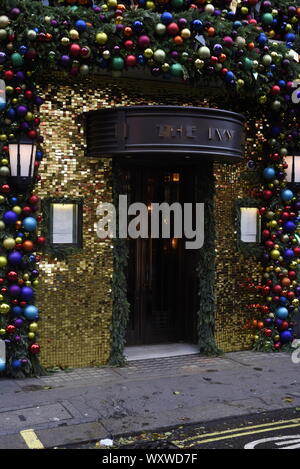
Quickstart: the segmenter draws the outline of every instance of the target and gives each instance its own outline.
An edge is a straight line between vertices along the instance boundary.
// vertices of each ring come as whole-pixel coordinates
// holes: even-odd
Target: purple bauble
[[[15,223],[18,219],[18,215],[13,211],[6,211],[3,216],[3,220],[6,224],[11,225]]]
[[[11,285],[9,288],[9,293],[11,297],[16,298],[20,296],[21,292],[21,288],[17,285]]]
[[[59,24],[58,23],[57,20],[53,19],[51,21],[51,25],[55,27]]]
[[[178,23],[178,25],[182,28],[183,28],[187,25],[187,21],[186,18],[179,18]]]
[[[19,105],[16,110],[17,114],[19,117],[23,117],[27,114],[28,110],[27,106],[21,105]]]
[[[9,264],[14,265],[16,265],[15,266],[20,264],[22,260],[22,254],[18,251],[12,251],[8,256],[8,258]]]
[[[281,319],[277,319],[275,320],[275,324],[279,329],[281,327],[283,320]]]
[[[23,323],[24,322],[22,318],[18,318],[14,320],[14,325],[18,328],[22,327]]]
[[[64,67],[65,65],[65,67],[69,65],[71,61],[71,58],[67,55],[62,55],[60,59],[61,62]]]
[[[116,30],[120,32],[121,31],[124,29],[124,25],[122,24],[116,24]]]
[[[273,323],[273,319],[271,318],[265,318],[264,321],[265,325],[271,325]]]
[[[29,123],[24,121],[24,123],[23,121],[20,125],[21,130],[25,131],[29,130],[30,126],[29,127]]]
[[[16,342],[20,342],[21,341],[21,337],[18,335],[17,334],[14,338],[15,343]]]
[[[25,76],[24,72],[20,71],[19,70],[16,74],[16,79],[21,82],[25,80]]]
[[[299,296],[300,296],[300,286],[295,287],[295,291],[294,289],[296,295]]]
[[[34,293],[32,288],[25,286],[21,288],[21,295],[22,299],[26,300],[28,301],[32,299]]]
[[[172,58],[176,58],[174,59],[178,58],[179,54],[177,51],[173,50],[172,52],[171,50],[171,54]]]
[[[14,8],[12,9],[11,9],[9,13],[11,18],[15,19],[16,18],[20,15],[21,12],[19,8]]]
[[[2,64],[6,61],[7,57],[6,53],[1,51],[0,54],[0,64]]]
[[[38,106],[41,106],[43,104],[44,100],[39,96],[35,96],[34,100],[34,104]]]

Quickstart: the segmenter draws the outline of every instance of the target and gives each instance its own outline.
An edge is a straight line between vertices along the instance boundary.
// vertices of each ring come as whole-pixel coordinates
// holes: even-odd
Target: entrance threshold
[[[194,344],[182,343],[175,343],[171,344],[159,344],[151,345],[131,346],[125,347],[124,353],[127,360],[129,361],[159,358],[179,356],[197,354],[199,354],[199,350],[198,346]]]

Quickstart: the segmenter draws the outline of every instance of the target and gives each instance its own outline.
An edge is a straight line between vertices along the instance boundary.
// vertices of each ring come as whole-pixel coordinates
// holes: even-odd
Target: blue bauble
[[[37,222],[35,218],[31,217],[26,217],[23,221],[23,227],[25,230],[26,231],[30,232],[35,231],[37,226]]]
[[[283,253],[283,257],[287,260],[289,260],[293,259],[295,255],[293,250],[291,249],[285,249]]]
[[[21,315],[23,311],[21,307],[19,306],[13,306],[11,310],[13,315],[15,316],[19,316]]]
[[[235,78],[234,73],[232,71],[228,71],[225,76],[226,81],[230,82],[232,80]]]
[[[281,193],[281,197],[283,201],[290,201],[294,196],[293,192],[292,191],[288,189],[284,189]]]
[[[296,226],[294,222],[290,221],[288,221],[284,223],[284,229],[285,231],[290,233],[296,230]]]
[[[29,48],[25,45],[21,45],[19,48],[19,50],[20,54],[24,55],[25,54],[28,52]]]
[[[173,18],[173,15],[169,12],[166,12],[162,13],[160,18],[162,23],[164,24],[168,24],[172,22]]]
[[[39,312],[38,308],[33,305],[27,305],[24,309],[24,315],[27,319],[31,320],[35,320],[38,319],[38,312]]]
[[[1,372],[5,371],[6,367],[6,363],[5,362],[1,360],[0,363],[0,372]]]
[[[6,224],[11,225],[13,225],[18,219],[18,215],[13,211],[6,211],[3,216],[3,220]]]
[[[138,55],[137,59],[138,63],[143,65],[145,62],[145,57],[141,54],[139,55]]]
[[[288,303],[288,299],[287,298],[282,296],[282,297],[279,298],[279,301],[281,305],[284,305]]]
[[[85,21],[81,20],[77,20],[75,24],[76,29],[81,32],[86,30],[87,29],[87,25]]]
[[[276,173],[275,169],[272,167],[266,167],[263,172],[263,177],[268,180],[272,180],[275,179]]]
[[[36,159],[37,161],[41,161],[43,157],[43,152],[41,151],[37,151],[36,154]]]
[[[13,265],[14,266],[18,266],[22,261],[22,254],[18,251],[12,251],[8,256],[8,260],[9,264]]]
[[[281,306],[276,309],[276,316],[281,319],[286,319],[288,316],[288,312],[287,308]]]
[[[280,338],[283,343],[289,342],[292,341],[293,337],[293,335],[290,331],[286,330],[280,333]]]
[[[16,359],[12,361],[12,368],[18,370],[16,369],[20,369],[22,365],[22,364],[21,360]]]
[[[9,203],[14,206],[15,205],[17,204],[18,200],[18,198],[16,197],[10,197],[9,199]]]
[[[198,32],[202,31],[203,27],[203,24],[201,20],[197,19],[193,20],[191,24],[193,29]]]
[[[282,80],[280,80],[279,79],[278,84],[281,88],[284,88],[286,85],[286,81]]]
[[[261,46],[265,45],[268,41],[267,37],[264,33],[260,33],[258,37],[258,42],[260,46]]]
[[[285,41],[290,42],[294,42],[296,38],[295,34],[291,33],[287,33],[285,37]]]
[[[234,21],[233,26],[234,29],[237,29],[242,26],[242,23],[239,21]]]
[[[16,117],[16,112],[13,108],[9,108],[7,111],[6,115],[8,119],[13,121]]]
[[[141,32],[144,26],[143,22],[138,20],[137,20],[135,21],[134,21],[132,25],[134,30],[137,32]]]
[[[27,286],[23,286],[21,290],[21,298],[27,301],[30,301],[33,297],[34,292],[33,289]]]

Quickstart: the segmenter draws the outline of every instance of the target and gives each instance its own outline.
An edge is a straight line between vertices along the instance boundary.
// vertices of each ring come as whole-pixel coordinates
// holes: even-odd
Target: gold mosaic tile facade
[[[41,275],[37,298],[41,313],[40,343],[42,347],[41,360],[44,366],[79,367],[105,364],[110,354],[112,305],[111,300],[111,279],[113,266],[111,242],[98,239],[96,235],[96,209],[99,202],[112,202],[112,190],[110,184],[111,159],[89,160],[85,155],[85,143],[82,113],[100,108],[144,104],[173,104],[189,106],[209,106],[207,99],[193,89],[186,86],[128,80],[116,80],[103,77],[96,79],[84,79],[84,83],[68,81],[64,76],[52,76],[49,84],[49,77],[41,77],[39,88],[46,101],[41,108],[41,130],[45,140],[45,157],[40,168],[41,180],[35,191],[43,198],[52,197],[80,197],[84,198],[83,221],[83,249],[69,256],[66,261],[58,261],[45,254],[40,264]],[[249,348],[249,335],[242,327],[250,313],[244,306],[249,298],[241,293],[239,286],[242,278],[251,276],[257,265],[254,261],[246,261],[236,252],[236,236],[234,202],[237,196],[244,196],[241,181],[242,165],[234,166],[215,164],[215,172],[217,187],[216,206],[217,239],[216,288],[217,300],[216,333],[218,345],[225,351]]]

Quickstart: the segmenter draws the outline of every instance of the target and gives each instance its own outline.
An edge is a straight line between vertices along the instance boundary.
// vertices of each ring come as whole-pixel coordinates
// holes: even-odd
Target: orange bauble
[[[259,329],[260,328],[263,328],[264,327],[264,323],[262,321],[258,321],[257,325]]]
[[[291,284],[291,280],[287,277],[283,277],[281,281],[281,285],[284,287],[289,287]]]
[[[20,229],[22,226],[22,221],[19,220],[15,222],[15,225],[16,229]]]
[[[250,50],[252,50],[256,47],[255,46],[254,42],[251,42],[247,44],[247,48]]]
[[[252,325],[254,326],[252,327],[257,327],[258,325],[258,321],[257,320],[253,320]]]
[[[34,244],[33,242],[29,240],[25,240],[22,245],[23,250],[26,252],[32,252],[34,249]]]
[[[207,31],[208,35],[209,36],[211,37],[215,35],[216,31],[215,28],[211,27],[209,27]]]
[[[184,41],[182,37],[180,36],[175,36],[173,39],[173,40],[175,43],[175,44],[179,45],[183,44]]]

